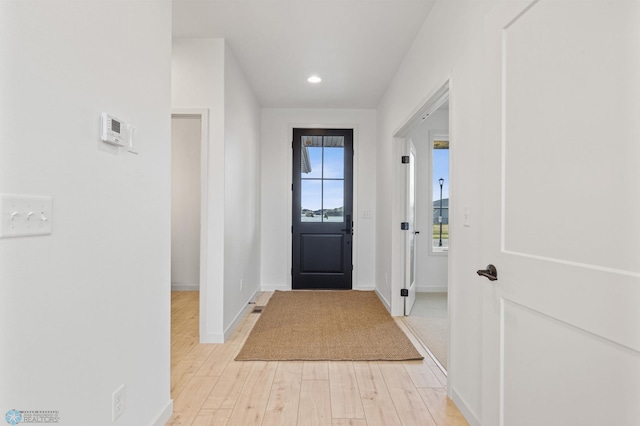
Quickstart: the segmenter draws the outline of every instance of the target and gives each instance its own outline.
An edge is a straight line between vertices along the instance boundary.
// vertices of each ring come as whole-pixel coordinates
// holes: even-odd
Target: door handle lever
[[[497,274],[497,270],[494,265],[490,264],[483,270],[478,270],[477,273],[479,276],[483,276],[490,280],[490,281],[494,281],[498,279]]]

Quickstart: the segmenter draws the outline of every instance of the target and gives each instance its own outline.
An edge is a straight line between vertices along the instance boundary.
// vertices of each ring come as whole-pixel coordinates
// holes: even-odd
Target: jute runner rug
[[[235,360],[401,360],[424,359],[395,322],[373,291],[276,291],[268,302],[238,355]]]

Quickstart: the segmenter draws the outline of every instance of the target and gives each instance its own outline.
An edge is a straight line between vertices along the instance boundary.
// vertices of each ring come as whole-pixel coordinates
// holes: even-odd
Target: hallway
[[[198,292],[172,292],[171,394],[174,401],[174,414],[167,425],[274,425],[381,426],[404,425],[432,425],[443,426],[468,424],[453,403],[446,397],[446,378],[418,344],[414,345],[426,358],[422,361],[392,362],[239,362],[232,361],[259,316],[248,312],[230,339],[225,344],[198,344]],[[266,304],[271,293],[264,292],[258,297],[257,306]],[[407,330],[402,321],[397,321],[400,327]]]

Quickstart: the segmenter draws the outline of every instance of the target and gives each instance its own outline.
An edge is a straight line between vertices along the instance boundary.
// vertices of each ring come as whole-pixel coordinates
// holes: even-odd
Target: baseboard
[[[171,291],[199,291],[200,287],[197,285],[183,285],[176,283],[172,283],[171,287]]]
[[[165,426],[165,425],[169,420],[173,413],[173,400],[169,400],[169,401],[163,410],[162,409],[158,416],[156,416],[156,420],[150,425],[155,426]]]
[[[225,329],[224,336],[224,342],[228,339],[239,324],[242,319],[246,313],[253,305],[249,304],[251,301],[256,299],[257,295],[260,290],[256,290],[253,294],[246,302],[245,306],[239,311],[230,325]]]
[[[200,343],[211,344],[224,343],[225,339],[224,338],[224,333],[200,333]]]
[[[463,398],[455,391],[455,389],[450,388],[450,397],[469,424],[471,426],[482,426],[481,423],[477,418],[473,412],[468,406],[465,402]]]
[[[388,311],[391,312],[391,309],[390,304],[381,294],[376,287],[374,290],[376,294],[383,304]]]
[[[361,291],[375,291],[375,286],[359,286],[357,287],[353,287],[352,290]]]
[[[291,290],[291,287],[287,286],[261,286],[260,292],[261,291],[287,291]]]
[[[442,287],[416,287],[416,292],[421,293],[446,293],[448,292],[448,288],[449,287],[446,286]]]

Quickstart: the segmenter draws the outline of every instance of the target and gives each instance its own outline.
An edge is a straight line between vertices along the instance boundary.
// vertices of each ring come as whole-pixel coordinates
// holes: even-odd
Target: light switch
[[[51,234],[52,230],[52,197],[42,196],[31,196],[0,194],[0,238]]]
[[[470,221],[470,210],[468,206],[464,206],[463,211],[463,226],[465,227],[469,227],[471,226]]]

